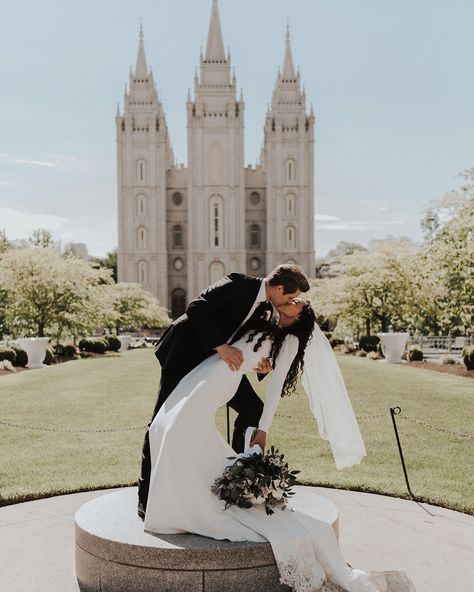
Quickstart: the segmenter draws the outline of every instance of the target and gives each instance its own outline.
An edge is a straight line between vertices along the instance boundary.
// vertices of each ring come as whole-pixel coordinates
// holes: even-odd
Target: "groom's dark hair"
[[[294,293],[298,289],[302,292],[307,292],[310,288],[308,280],[300,267],[294,264],[282,264],[275,268],[266,278],[270,286],[284,285],[284,294]]]

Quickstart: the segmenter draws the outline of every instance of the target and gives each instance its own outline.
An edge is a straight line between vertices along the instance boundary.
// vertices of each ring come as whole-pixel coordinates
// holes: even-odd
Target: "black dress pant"
[[[249,382],[248,378],[244,375],[234,396],[229,402],[229,406],[237,412],[237,417],[234,423],[232,446],[237,453],[244,451],[244,437],[247,427],[252,426],[257,427],[263,411],[263,403]],[[151,458],[149,440],[149,429],[145,435],[142,453],[141,473],[138,482],[139,510],[145,511],[148,498],[151,468]],[[180,381],[191,369],[184,371],[180,370],[162,370],[157,400],[148,428],[163,404]]]

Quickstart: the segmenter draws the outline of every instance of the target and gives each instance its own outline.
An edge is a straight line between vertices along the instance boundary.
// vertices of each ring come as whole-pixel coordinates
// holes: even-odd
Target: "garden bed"
[[[411,362],[407,362],[406,366],[424,369],[431,370],[442,373],[471,378],[474,378],[474,370],[468,370],[464,364],[444,364],[432,362],[424,360],[424,361]]]

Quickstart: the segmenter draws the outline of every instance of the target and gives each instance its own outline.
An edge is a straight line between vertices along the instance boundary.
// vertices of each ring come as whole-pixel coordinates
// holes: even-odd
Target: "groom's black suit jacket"
[[[214,348],[227,342],[245,319],[255,301],[261,285],[262,279],[235,272],[226,276],[203,291],[199,296],[189,303],[185,313],[173,322],[164,332],[156,346],[155,354],[164,370],[181,369],[185,368],[189,371],[215,352]]]

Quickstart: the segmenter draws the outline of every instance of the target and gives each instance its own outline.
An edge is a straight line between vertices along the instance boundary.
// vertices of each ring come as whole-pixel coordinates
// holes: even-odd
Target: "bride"
[[[166,534],[189,532],[208,537],[233,541],[270,542],[279,571],[281,583],[291,586],[297,592],[335,591],[341,589],[348,592],[376,592],[376,587],[370,583],[365,572],[349,568],[343,559],[332,527],[309,515],[296,510],[275,511],[274,515],[267,515],[262,505],[247,509],[231,506],[224,510],[224,502],[211,493],[211,485],[222,473],[229,457],[236,454],[215,427],[215,414],[234,394],[243,374],[255,368],[263,356],[271,359],[273,370],[268,378],[265,405],[256,436],[251,443],[265,449],[266,437],[281,396],[292,394],[300,375],[322,437],[330,441],[337,468],[358,464],[365,454],[365,449],[339,369],[330,345],[316,323],[313,308],[305,301],[297,298],[293,303],[279,307],[280,318],[277,325],[268,323],[236,336],[233,345],[241,350],[244,360],[238,371],[231,371],[226,363],[216,354],[206,359],[182,379],[159,411],[149,429],[152,468],[148,501],[144,523],[146,532]]]

